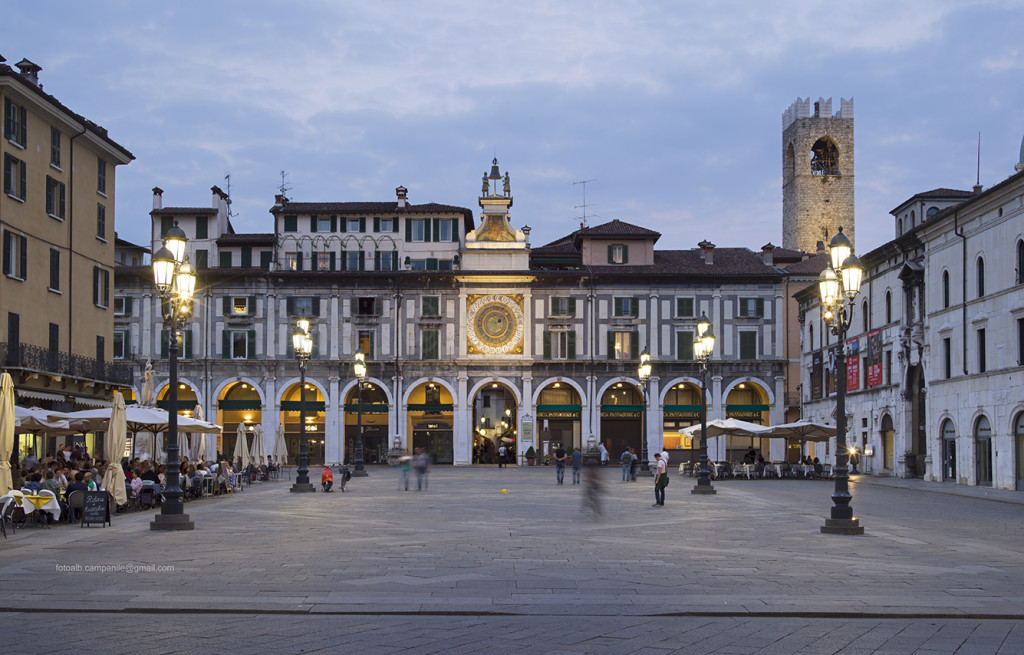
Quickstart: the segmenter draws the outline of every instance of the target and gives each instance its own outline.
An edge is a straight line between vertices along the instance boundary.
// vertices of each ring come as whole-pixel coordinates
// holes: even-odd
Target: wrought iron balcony
[[[134,368],[131,364],[123,363],[103,362],[95,359],[20,343],[13,344],[0,342],[0,361],[6,369],[15,369],[52,375],[58,375],[72,379],[94,381],[105,384],[132,385],[134,378]]]

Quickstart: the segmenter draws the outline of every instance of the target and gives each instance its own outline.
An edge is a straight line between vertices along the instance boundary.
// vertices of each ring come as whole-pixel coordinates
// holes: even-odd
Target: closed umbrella
[[[244,423],[239,423],[236,433],[236,441],[233,456],[233,461],[241,461],[243,467],[249,466],[249,455],[247,447],[247,443],[245,427]]]
[[[277,434],[273,451],[273,455],[279,465],[283,465],[287,464],[288,456],[288,452],[284,434],[284,427],[282,423],[277,426],[276,434]]]
[[[8,373],[4,372],[0,377],[0,495],[5,494],[13,489],[9,459],[14,442],[14,428],[15,422],[13,381]]]
[[[112,411],[104,443],[104,448],[108,461],[108,466],[103,478],[103,486],[113,497],[117,505],[125,505],[128,501],[125,485],[126,479],[120,463],[121,456],[125,448],[127,429],[125,418],[125,405],[122,393],[117,391],[114,396]]]
[[[140,404],[144,406],[151,406],[154,404],[155,396],[153,378],[153,369],[151,361],[147,360],[146,366],[144,372],[144,383],[140,399]]]
[[[266,459],[266,450],[263,438],[263,430],[261,424],[256,424],[254,428],[253,445],[252,443],[251,455],[253,463],[257,465],[264,464]]]

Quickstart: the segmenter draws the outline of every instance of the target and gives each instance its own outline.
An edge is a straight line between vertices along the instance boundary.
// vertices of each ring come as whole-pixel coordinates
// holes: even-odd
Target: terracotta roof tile
[[[247,245],[274,245],[276,236],[272,233],[243,233],[241,234],[228,234],[220,236],[215,243],[224,246]]]
[[[210,207],[164,207],[160,209],[155,209],[151,211],[151,215],[157,216],[164,215],[216,215],[217,210]]]
[[[655,231],[621,221],[617,219],[601,225],[581,229],[574,234],[582,237],[649,237],[660,238],[661,234]]]

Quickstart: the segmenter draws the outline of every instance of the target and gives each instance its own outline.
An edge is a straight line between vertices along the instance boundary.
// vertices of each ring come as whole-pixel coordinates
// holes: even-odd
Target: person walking
[[[576,449],[571,453],[572,475],[572,485],[578,485],[581,481],[581,473],[583,457],[582,449]]]
[[[502,443],[498,449],[498,467],[501,468],[505,465],[506,457],[506,446]]]
[[[639,459],[635,451],[635,447],[630,447],[629,450],[631,458],[630,471],[631,481],[636,482],[637,478],[637,473],[639,466]]]
[[[566,455],[566,452],[559,443],[554,453],[556,464],[556,475],[557,485],[563,485]]]
[[[428,474],[431,463],[431,459],[429,455],[422,446],[415,449],[416,454],[414,455],[413,464],[417,473],[417,490],[424,490],[428,488]]]
[[[654,506],[659,507],[664,506],[665,502],[665,488],[668,484],[669,480],[667,472],[667,464],[661,453],[655,453],[656,463],[655,488],[655,502]]]
[[[403,490],[404,485],[404,491],[409,491],[409,474],[411,467],[412,457],[408,455],[404,455],[399,458],[399,466],[400,474],[398,490]]]
[[[608,466],[610,458],[609,452],[603,442],[599,442],[598,445],[601,466]]]
[[[630,481],[633,456],[631,453],[631,449],[625,448],[620,457],[620,461],[622,469],[622,478],[621,482],[625,483]]]

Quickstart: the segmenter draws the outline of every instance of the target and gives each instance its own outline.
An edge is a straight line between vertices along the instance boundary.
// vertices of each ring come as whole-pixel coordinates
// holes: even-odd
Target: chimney
[[[398,209],[405,209],[407,206],[407,196],[408,190],[403,186],[396,187],[397,205]]]
[[[773,266],[773,252],[776,247],[770,242],[762,246],[763,263],[767,266]]]
[[[715,244],[705,240],[698,244],[701,250],[701,256],[706,265],[713,265],[713,256]]]
[[[41,67],[34,63],[26,59],[19,61],[16,65],[22,75],[35,86],[39,86],[38,79],[38,73],[41,69]]]
[[[219,202],[222,200],[227,200],[228,198],[227,194],[217,186],[215,185],[211,187],[212,197],[212,207],[216,209],[219,207]]]
[[[973,186],[973,193],[976,195],[981,193],[983,189],[983,184],[982,186],[980,183]]]
[[[158,187],[154,187],[152,190],[153,194],[153,210],[158,210],[162,209],[162,196],[163,190]]]
[[[283,194],[276,194],[275,197],[275,208],[283,207],[288,202],[288,198]]]
[[[827,254],[823,239],[816,242],[816,246],[815,255],[822,255]]]

